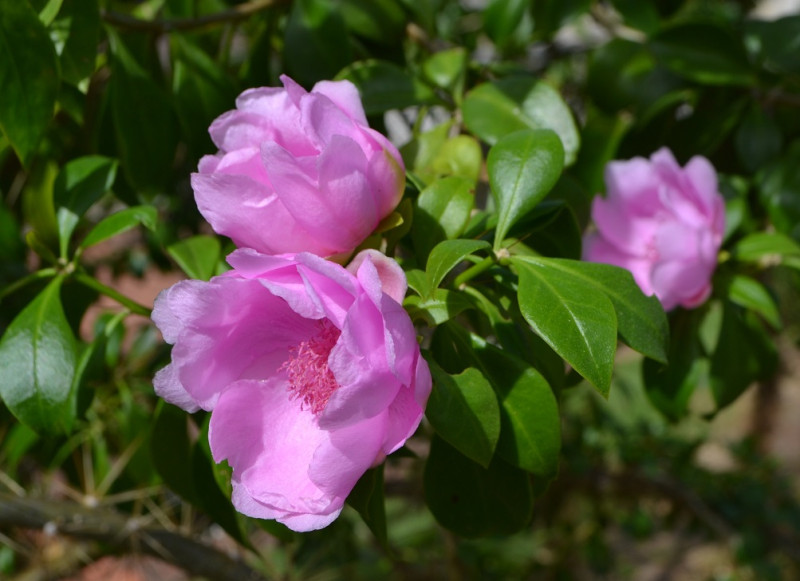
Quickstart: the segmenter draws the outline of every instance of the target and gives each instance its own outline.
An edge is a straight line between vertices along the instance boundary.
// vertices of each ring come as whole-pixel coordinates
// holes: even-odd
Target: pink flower
[[[724,232],[724,201],[718,190],[715,170],[706,158],[698,156],[692,158],[684,168],[680,167],[669,150],[663,147],[651,156],[650,160],[639,157],[626,161],[610,162],[606,168],[605,177],[607,192],[606,198],[595,197],[591,213],[598,230],[586,236],[584,243],[584,260],[621,266],[631,271],[637,283],[645,294],[656,294],[666,311],[678,305],[688,308],[696,307],[705,301],[711,293],[711,278],[717,264],[717,256]]]
[[[399,203],[404,189],[404,165],[396,148],[381,134],[369,128],[357,89],[348,81],[318,83],[309,93],[289,78],[281,76],[285,88],[258,88],[245,91],[236,100],[236,109],[223,114],[212,123],[208,132],[219,149],[218,154],[204,156],[191,180],[199,210],[217,232],[231,238],[240,247],[251,248],[266,254],[292,253],[306,251],[322,256],[349,255]]]
[[[171,363],[157,374],[154,381],[157,394],[188,411],[212,410],[209,439],[215,461],[227,460],[233,470],[233,504],[241,513],[259,518],[275,519],[300,532],[325,527],[339,515],[345,500],[362,473],[402,446],[419,425],[432,385],[428,366],[421,356],[414,327],[400,303],[407,287],[404,272],[394,261],[373,250],[360,253],[348,269],[311,254],[267,256],[246,248],[234,252],[228,259],[234,269],[207,282],[192,280],[181,282],[159,294],[152,317],[168,342],[174,344]]]

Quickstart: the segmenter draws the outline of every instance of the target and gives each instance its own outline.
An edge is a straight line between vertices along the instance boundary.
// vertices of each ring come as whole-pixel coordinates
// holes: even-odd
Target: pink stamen
[[[318,322],[319,331],[308,339],[299,343],[289,349],[290,357],[278,370],[287,372],[291,397],[302,399],[302,408],[311,410],[315,415],[323,410],[333,392],[338,386],[334,376],[328,365],[328,358],[341,333],[332,323],[325,319]]]

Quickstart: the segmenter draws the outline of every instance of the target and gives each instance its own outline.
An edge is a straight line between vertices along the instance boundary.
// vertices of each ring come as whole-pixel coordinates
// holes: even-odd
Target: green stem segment
[[[497,262],[497,258],[492,254],[470,267],[455,278],[454,285],[456,288],[460,288],[464,284],[487,270]]]
[[[127,308],[132,313],[141,315],[149,318],[151,315],[151,310],[120,293],[114,289],[103,284],[92,277],[82,272],[77,272],[74,276],[78,281],[86,286],[95,290],[102,294],[111,298]]]
[[[55,277],[58,272],[56,268],[45,268],[30,274],[0,289],[0,300],[25,286],[38,280]]]

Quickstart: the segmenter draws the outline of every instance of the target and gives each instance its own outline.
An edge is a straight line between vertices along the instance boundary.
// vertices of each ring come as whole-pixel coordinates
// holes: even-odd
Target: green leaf
[[[710,373],[711,389],[719,409],[730,404],[755,381],[764,380],[770,377],[776,372],[778,364],[777,349],[760,322],[752,313],[742,312],[739,307],[725,300],[723,304],[723,316],[719,339],[711,359]]]
[[[732,250],[733,258],[745,262],[764,262],[768,264],[779,263],[783,258],[793,256],[800,256],[800,245],[791,238],[781,233],[759,232],[747,236],[736,243]]]
[[[506,235],[513,224],[536,206],[547,194],[555,184],[563,169],[564,153],[557,135],[549,130],[523,130],[504,137],[491,148],[487,160],[487,167],[492,194],[497,206],[498,222],[495,234],[494,249],[499,250]]]
[[[388,547],[388,541],[384,495],[384,464],[369,470],[360,478],[347,498],[347,503],[356,510],[384,548]]]
[[[474,181],[457,177],[439,179],[420,192],[416,202],[414,217],[414,226],[411,232],[413,244],[420,262],[425,261],[431,249],[438,243],[446,239],[457,238],[463,231],[470,217],[474,204]]]
[[[570,111],[556,90],[543,82],[526,77],[513,77],[494,82],[480,85],[468,93],[464,101],[463,110],[464,121],[468,129],[480,138],[492,145],[508,134],[524,129],[551,129],[556,133],[562,142],[564,153],[564,165],[570,166],[575,160],[580,143],[578,131]]]
[[[48,0],[39,11],[39,18],[45,26],[49,26],[53,21],[60,10],[63,2],[63,0]]]
[[[59,76],[57,56],[52,42],[47,31],[28,1],[14,0],[0,0],[0,86],[2,90],[0,101],[0,127],[21,161],[28,166],[53,116],[58,92]]]
[[[462,90],[468,62],[466,49],[462,47],[456,47],[435,53],[423,62],[422,70],[426,78],[435,85],[443,89],[458,93]]]
[[[596,290],[602,292],[611,300],[616,313],[619,337],[631,348],[651,358],[663,363],[667,363],[667,350],[669,329],[666,316],[659,300],[654,296],[645,296],[628,270],[615,266],[604,264],[554,259],[547,262],[551,268],[560,268],[585,281],[589,291]]]
[[[734,303],[745,308],[750,309],[759,314],[776,330],[780,330],[782,325],[779,312],[776,303],[766,287],[754,279],[743,275],[735,275],[730,282],[727,290],[729,299]]]
[[[510,42],[516,29],[519,27],[530,4],[529,0],[490,0],[483,14],[485,31],[491,40],[499,47],[504,47]]]
[[[366,115],[380,114],[392,109],[401,109],[412,106],[417,106],[437,102],[433,90],[398,66],[388,62],[376,60],[367,60],[354,63],[345,68],[336,76],[337,80],[347,79],[352,82],[358,87]]]
[[[401,43],[405,27],[405,15],[402,9],[395,0],[339,0],[337,4],[348,30],[370,41],[387,45],[393,45]]]
[[[151,230],[155,230],[157,219],[157,212],[155,207],[143,205],[122,210],[106,217],[97,224],[89,233],[80,244],[81,248],[86,248],[129,230],[141,224]]]
[[[508,354],[473,334],[469,337],[483,372],[493,385],[501,404],[501,429],[497,452],[503,459],[529,472],[542,476],[551,477],[557,473],[561,443],[560,419],[557,402],[550,386],[539,372],[522,360]]]
[[[85,156],[69,162],[61,170],[55,182],[53,194],[59,232],[59,244],[61,257],[67,256],[69,242],[73,232],[83,214],[111,188],[116,176],[117,164],[115,160],[101,156]]]
[[[495,457],[499,456],[516,466],[539,475],[552,476],[557,470],[561,444],[560,421],[556,399],[547,381],[529,363],[489,343],[458,325],[447,323],[436,328],[431,346],[437,362],[443,366],[448,373],[454,374],[470,367],[477,368],[491,384],[500,402],[501,426]]]
[[[500,433],[500,411],[496,395],[490,384],[479,370],[470,367],[458,375],[450,375],[429,359],[429,363],[434,382],[434,387],[426,408],[426,416],[439,436],[464,455],[485,468],[490,465]]]
[[[762,204],[766,207],[769,219],[777,231],[792,237],[796,241],[800,240],[800,196],[796,195],[800,187],[800,141],[793,141],[780,157],[762,168],[756,175],[754,181]]]
[[[177,494],[193,504],[198,504],[193,485],[192,454],[191,456],[192,445],[189,438],[189,426],[190,418],[188,414],[179,408],[160,400],[155,413],[151,442],[151,456],[156,470],[166,484]]]
[[[202,280],[208,280],[215,274],[220,257],[221,247],[219,240],[212,236],[198,235],[180,241],[169,246],[167,252],[190,278]]]
[[[708,362],[699,339],[700,326],[705,312],[704,308],[688,311],[679,310],[673,315],[668,353],[668,365],[664,365],[652,359],[644,359],[642,368],[644,384],[650,399],[661,412],[673,420],[681,419],[687,412],[689,401],[697,386],[703,384],[703,380],[707,373]]]
[[[420,296],[412,295],[407,297],[403,303],[412,320],[422,319],[432,326],[438,325],[454,317],[464,311],[474,307],[473,303],[461,292],[437,288],[430,293]]]
[[[800,64],[797,58],[798,50],[800,50],[800,15],[794,15],[770,21],[748,19],[744,20],[746,35],[754,40],[764,58],[764,65],[766,69],[776,72],[800,73]]]
[[[419,296],[428,296],[430,293],[428,277],[424,271],[417,269],[412,269],[405,272],[409,288],[416,292]]]
[[[60,297],[62,277],[55,279],[21,311],[11,323],[0,341],[0,395],[8,408],[21,422],[38,432],[57,433],[69,432],[76,415],[75,393],[72,388],[76,364],[76,343],[64,313]]]
[[[535,332],[606,398],[609,392],[617,337],[617,318],[613,304],[605,294],[591,291],[584,278],[546,258],[514,257],[512,261],[519,274],[518,300],[522,315]]]
[[[97,46],[100,38],[100,14],[97,0],[69,0],[64,6],[55,25],[63,24],[67,36],[63,47],[60,53],[60,59],[62,78],[71,84],[77,84],[91,75],[94,71],[98,50]]]
[[[783,144],[783,137],[778,123],[758,104],[754,104],[744,116],[735,136],[735,143],[737,152],[742,165],[749,171],[753,172],[761,168],[761,166],[775,158],[780,154]]]
[[[529,523],[533,507],[533,497],[529,474],[495,457],[488,468],[484,468],[461,454],[439,437],[435,437],[432,442],[424,473],[425,500],[434,516],[440,524],[458,535],[469,538],[481,536],[510,534],[522,529]]]
[[[319,80],[334,78],[338,72],[352,60],[350,43],[342,14],[338,7],[331,0],[296,0],[292,5],[288,22],[285,29],[285,46],[283,52],[287,70],[291,77],[308,88]]]
[[[171,176],[178,140],[178,122],[167,93],[137,61],[122,41],[122,37],[108,27],[112,71],[109,86],[110,109],[121,166],[128,183],[135,189],[144,192],[162,191]]]
[[[708,23],[687,23],[664,29],[651,38],[650,47],[656,58],[676,73],[700,83],[712,85],[749,85],[755,81],[755,77],[749,65],[746,52],[740,40],[723,28]]]
[[[426,271],[428,275],[429,289],[436,289],[447,274],[464,259],[468,256],[480,250],[490,248],[488,242],[480,240],[470,240],[458,239],[456,240],[447,240],[440,243],[432,250],[428,258],[426,266]]]

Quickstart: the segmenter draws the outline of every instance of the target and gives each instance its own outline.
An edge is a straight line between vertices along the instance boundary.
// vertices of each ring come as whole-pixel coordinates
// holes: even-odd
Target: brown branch
[[[177,31],[195,30],[231,22],[243,20],[261,11],[284,4],[288,4],[291,0],[250,0],[251,1],[236,6],[228,10],[195,18],[183,18],[167,20],[145,20],[114,11],[102,10],[101,15],[104,21],[119,28],[133,31],[152,32],[162,34]]]
[[[106,509],[88,508],[74,503],[19,497],[0,492],[0,527],[17,527],[31,529],[40,529],[103,542],[121,548],[136,551],[142,551],[173,563],[191,574],[213,579],[237,581],[265,581],[264,577],[244,563],[229,557],[222,552],[177,533],[157,528],[140,526],[136,520]]]

